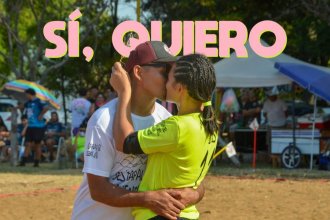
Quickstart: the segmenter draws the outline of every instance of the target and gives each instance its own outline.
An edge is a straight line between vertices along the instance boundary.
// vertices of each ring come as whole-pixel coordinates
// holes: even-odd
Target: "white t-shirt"
[[[78,99],[74,99],[71,103],[70,109],[72,113],[72,128],[78,128],[86,117],[87,117],[88,114],[91,106],[91,104],[87,99],[83,98],[76,98]]]
[[[279,99],[273,102],[268,99],[267,99],[264,104],[263,109],[264,112],[268,114],[267,115],[268,124],[273,127],[280,127],[285,125],[286,121],[286,117],[285,112],[287,109],[285,102]]]
[[[87,173],[105,177],[108,177],[110,182],[116,185],[129,190],[137,191],[145,170],[146,162],[146,155],[134,155],[124,154],[116,150],[112,133],[113,121],[117,103],[117,99],[114,99],[96,111],[89,120],[86,135],[86,140],[84,157],[85,161],[83,170],[84,174],[83,181],[77,193],[71,220],[102,220],[106,219],[117,220],[129,220],[133,219],[130,207],[126,208],[118,208],[109,206],[95,201],[91,198],[87,180]],[[162,121],[172,115],[160,104],[156,103],[154,112],[149,116],[143,117],[132,114],[132,119],[135,130],[140,130],[149,127]]]

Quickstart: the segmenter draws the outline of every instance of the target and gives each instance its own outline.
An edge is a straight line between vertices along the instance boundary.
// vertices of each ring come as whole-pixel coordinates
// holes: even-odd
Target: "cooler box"
[[[302,154],[309,154],[313,151],[313,154],[318,155],[320,152],[320,138],[321,134],[319,130],[317,128],[314,132],[314,138],[313,149],[311,149],[312,145],[312,139],[313,133],[312,129],[299,129],[295,131],[296,142],[296,146],[298,147]],[[293,143],[293,131],[289,129],[272,129],[271,132],[271,153],[274,154],[281,154],[283,151],[285,147],[286,147],[291,143]]]
[[[315,127],[318,129],[330,129],[330,115],[320,114],[316,114],[315,123]],[[313,114],[307,114],[303,116],[298,118],[297,123],[298,121],[298,127],[302,129],[311,128],[312,128],[313,124]]]

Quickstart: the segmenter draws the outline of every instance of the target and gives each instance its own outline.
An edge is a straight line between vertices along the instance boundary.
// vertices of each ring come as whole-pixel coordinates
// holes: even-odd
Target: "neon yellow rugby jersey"
[[[138,191],[146,191],[170,188],[175,188],[192,187],[197,188],[205,176],[210,166],[216,147],[218,134],[208,135],[205,131],[200,118],[200,113],[192,113],[187,115],[173,116],[149,128],[138,131],[138,140],[143,152],[148,155],[147,167]],[[133,213],[135,219],[142,220],[148,219],[157,215],[150,210],[141,207],[133,209]],[[189,206],[180,213],[181,217],[192,219],[197,219],[199,214],[195,206]]]

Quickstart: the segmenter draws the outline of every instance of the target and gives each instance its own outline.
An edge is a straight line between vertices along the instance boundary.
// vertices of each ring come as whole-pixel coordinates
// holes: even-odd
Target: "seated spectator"
[[[78,157],[78,161],[82,162],[84,161],[84,157],[85,139],[85,134],[87,126],[87,124],[88,120],[84,120],[79,129],[79,131],[74,138],[73,142],[73,146],[75,151],[75,155],[77,159]]]
[[[8,132],[8,129],[3,120],[1,116],[0,117],[0,127],[3,127],[2,131],[3,130]]]
[[[44,141],[49,153],[49,159],[51,163],[54,159],[54,145],[58,145],[59,139],[60,137],[64,137],[65,135],[65,129],[62,123],[59,122],[57,112],[52,112],[50,121],[46,124],[45,138]]]
[[[1,151],[0,160],[1,162],[5,162],[8,161],[10,153],[10,144],[9,137],[10,133],[8,132],[7,127],[3,124],[2,126],[0,121],[0,147]],[[2,122],[3,122],[1,117],[0,117]]]
[[[22,145],[23,137],[25,137],[26,132],[28,125],[28,120],[26,115],[22,115],[21,118],[21,123],[17,125],[17,130],[18,144],[21,145]]]

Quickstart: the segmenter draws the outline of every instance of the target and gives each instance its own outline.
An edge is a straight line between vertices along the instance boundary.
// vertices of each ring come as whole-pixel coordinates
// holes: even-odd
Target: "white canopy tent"
[[[248,54],[248,58],[237,58],[236,53],[232,53],[230,58],[225,58],[214,64],[216,75],[216,86],[219,88],[223,87],[240,88],[268,87],[280,85],[290,84],[292,80],[280,73],[274,66],[275,62],[284,62],[302,64],[314,67],[330,73],[330,69],[320,66],[313,65],[297,59],[287,55],[283,53],[275,58],[265,58],[261,57],[254,52],[251,48],[249,44],[246,44]],[[267,46],[267,44],[262,41],[263,45]]]
[[[301,64],[315,68],[330,74],[330,68],[314,65],[297,59],[283,53],[275,58],[265,58],[261,57],[254,52],[251,48],[249,44],[246,44],[248,54],[248,58],[237,58],[236,53],[232,53],[230,58],[226,58],[214,64],[216,75],[216,86],[219,88],[223,87],[230,88],[242,88],[265,87],[270,87],[280,85],[290,84],[292,80],[280,72],[275,66],[275,62],[288,63]],[[314,106],[313,135],[314,133],[315,125],[315,113],[316,103],[315,101]],[[312,157],[313,143],[314,135],[312,137],[311,160],[311,169],[312,167]],[[262,43],[264,46],[268,46],[263,40]]]

